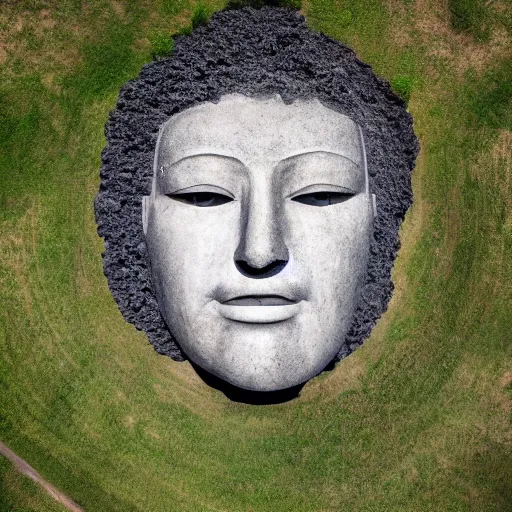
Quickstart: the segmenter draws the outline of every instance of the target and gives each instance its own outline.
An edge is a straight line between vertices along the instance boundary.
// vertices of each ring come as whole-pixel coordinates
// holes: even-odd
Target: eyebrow
[[[168,169],[169,168],[176,166],[187,160],[199,157],[214,157],[226,159],[231,160],[245,167],[244,163],[235,157],[229,155],[218,153],[208,152],[203,153],[195,153],[190,155],[186,155],[180,158],[172,163],[167,165]]]
[[[173,167],[181,163],[186,160],[198,157],[216,157],[228,159],[233,161],[245,168],[247,166],[242,161],[231,155],[211,152],[206,152],[204,153],[196,153],[189,155],[185,155],[174,162],[168,165],[168,167]],[[306,151],[291,155],[279,161],[278,164],[307,155],[322,154],[332,155],[347,160],[358,167],[362,166],[346,156],[340,153],[321,149],[311,149],[313,150]]]
[[[347,156],[340,153],[325,150],[321,149],[316,149],[314,150],[306,151],[289,156],[280,161],[280,163],[283,162],[307,155],[314,154],[321,154],[332,155],[347,160],[358,167],[362,166]]]

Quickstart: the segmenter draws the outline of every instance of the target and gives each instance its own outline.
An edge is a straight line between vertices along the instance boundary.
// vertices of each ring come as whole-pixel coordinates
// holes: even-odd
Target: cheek
[[[365,270],[368,256],[372,224],[371,215],[366,199],[363,195],[343,204],[323,207],[310,207],[302,205],[293,205],[293,211],[289,211],[289,245],[296,261],[311,278],[317,288],[321,287],[323,295],[334,295],[355,287]]]
[[[148,223],[148,242],[153,266],[153,260],[162,268],[158,271],[165,271],[166,279],[175,283],[186,282],[188,288],[197,289],[210,276],[215,275],[215,271],[225,265],[227,260],[233,258],[239,223],[236,204],[230,204],[212,208],[187,205],[163,197],[156,199],[154,207],[150,212]]]

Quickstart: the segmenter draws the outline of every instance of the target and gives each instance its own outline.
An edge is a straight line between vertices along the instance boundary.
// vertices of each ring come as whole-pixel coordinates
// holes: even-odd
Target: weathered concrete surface
[[[236,94],[223,96],[218,103],[206,102],[181,112],[164,125],[157,144],[152,193],[144,199],[143,219],[154,289],[165,322],[190,360],[230,384],[254,391],[275,391],[302,384],[321,372],[336,355],[350,327],[365,276],[372,233],[372,199],[369,193],[361,130],[350,118],[324,106],[317,100],[298,100],[286,105],[279,96],[263,99]]]
[[[412,200],[410,177],[418,150],[418,143],[412,128],[412,119],[401,100],[393,94],[388,83],[374,75],[370,67],[357,59],[353,51],[323,35],[309,30],[303,18],[294,11],[270,8],[260,10],[246,9],[216,13],[208,26],[197,28],[192,35],[177,38],[172,57],[145,65],[137,78],[127,83],[121,90],[116,108],[111,113],[105,129],[107,144],[102,156],[101,185],[95,204],[98,232],[105,240],[104,269],[111,290],[125,319],[146,332],[156,350],[177,360],[183,360],[183,354],[163,321],[152,288],[141,221],[141,198],[150,192],[154,152],[159,127],[174,114],[204,101],[218,101],[222,95],[234,93],[263,98],[277,93],[288,103],[296,99],[316,98],[326,106],[348,116],[362,127],[366,143],[371,192],[376,194],[378,215],[374,225],[367,276],[353,322],[336,358],[344,358],[367,338],[376,321],[385,310],[392,293],[391,270],[399,244],[398,229]]]

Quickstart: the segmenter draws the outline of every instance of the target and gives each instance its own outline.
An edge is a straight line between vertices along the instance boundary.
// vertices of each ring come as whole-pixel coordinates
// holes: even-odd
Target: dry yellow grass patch
[[[495,144],[491,152],[491,156],[494,170],[502,168],[503,172],[496,172],[495,185],[505,192],[504,197],[507,205],[508,217],[512,228],[512,131],[506,130],[500,130],[497,142]]]
[[[403,296],[410,287],[406,270],[416,246],[424,230],[429,218],[431,208],[424,196],[423,189],[423,183],[425,179],[426,159],[425,155],[428,153],[428,140],[426,136],[419,136],[420,150],[412,176],[413,203],[406,215],[404,222],[400,230],[400,237],[401,247],[394,265],[392,277],[395,289],[389,305],[386,321],[383,327],[388,324],[391,319],[391,312],[395,311],[398,305],[402,304],[403,300]]]
[[[76,275],[75,280],[77,293],[79,297],[87,297],[92,295],[92,288],[90,283],[87,277],[87,270],[86,263],[84,257],[84,251],[81,245],[77,244],[75,247],[74,255],[75,263],[75,273]]]
[[[302,0],[301,3],[301,9],[299,10],[299,14],[303,16],[307,16],[310,6],[309,0]]]
[[[0,65],[6,63],[8,56],[8,55],[7,51],[5,47],[5,43],[0,43]]]
[[[123,425],[127,428],[133,428],[137,422],[133,415],[127,415],[123,420]]]
[[[505,371],[500,380],[500,385],[503,389],[507,389],[512,388],[512,371]]]
[[[490,150],[479,155],[471,169],[471,174],[474,179],[494,185],[499,190],[505,192],[505,201],[512,206],[512,197],[506,192],[511,191],[512,175],[512,132],[502,128],[498,133],[497,139]]]
[[[446,60],[455,71],[460,80],[463,76],[465,71],[472,68],[479,72],[485,70],[496,60],[507,54],[512,55],[512,50],[510,37],[504,27],[498,26],[493,28],[489,42],[484,44],[476,42],[471,35],[454,33],[450,23],[450,14],[447,2],[440,0],[418,0],[414,3],[415,9],[414,24],[419,33],[422,43],[428,48],[427,55],[435,56]]]
[[[28,316],[30,317],[32,310],[33,296],[31,288],[29,284],[30,262],[37,260],[36,249],[35,222],[41,207],[37,200],[32,197],[30,206],[25,212],[23,216],[17,221],[5,221],[2,225],[2,237],[0,237],[0,263],[12,272],[17,288],[13,293],[22,298]]]
[[[172,16],[163,16],[159,13],[154,11],[146,18],[142,24],[143,29],[143,33],[148,33],[152,30],[164,30],[171,35],[182,28],[191,24],[192,10],[190,9],[184,9],[179,14]]]
[[[55,74],[67,73],[75,68],[81,62],[80,43],[97,35],[98,31],[92,30],[90,21],[87,17],[87,3],[83,3],[83,8],[79,19],[75,20],[68,17],[53,17],[51,9],[42,9],[38,11],[20,11],[18,6],[3,3],[0,14],[0,63],[7,64],[2,71],[5,78],[13,78],[25,73],[38,73],[44,77],[43,81],[53,92],[59,92],[52,83]],[[8,64],[17,61],[16,73]]]
[[[51,11],[48,9],[42,9],[39,14],[40,14],[39,25],[41,29],[51,29],[55,27],[56,23],[56,22],[51,16]]]
[[[407,20],[407,6],[402,0],[387,0],[386,4],[390,19],[394,21],[389,26],[389,37],[394,47],[403,48],[410,46],[414,43],[413,38],[409,30],[405,29],[411,24]]]
[[[110,0],[110,4],[115,14],[122,20],[124,19],[125,13],[124,4],[117,0]]]
[[[496,369],[480,357],[466,353],[444,389],[444,404],[448,411],[452,411],[452,422],[466,426],[465,428],[472,431],[475,443],[483,438],[488,438],[499,444],[512,448],[512,424],[509,417],[512,412],[512,398],[503,382],[512,382],[512,373],[506,369],[507,361],[503,361],[503,369]],[[467,393],[474,393],[476,399],[472,401],[465,400],[463,404],[452,403],[454,396],[459,396],[462,390],[467,397]],[[482,415],[482,411],[486,411],[486,415]]]

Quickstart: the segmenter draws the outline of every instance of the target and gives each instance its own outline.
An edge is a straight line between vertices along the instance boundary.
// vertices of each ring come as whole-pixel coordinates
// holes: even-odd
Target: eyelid
[[[313,184],[315,185],[310,185],[303,188],[288,195],[287,198],[291,198],[297,196],[322,192],[332,192],[346,194],[350,194],[354,195],[357,193],[355,191],[349,188],[330,184]]]
[[[227,190],[221,187],[212,185],[205,184],[201,184],[172,191],[164,193],[167,195],[172,195],[194,193],[211,193],[225,195],[229,197],[234,200],[236,199],[233,194]]]

